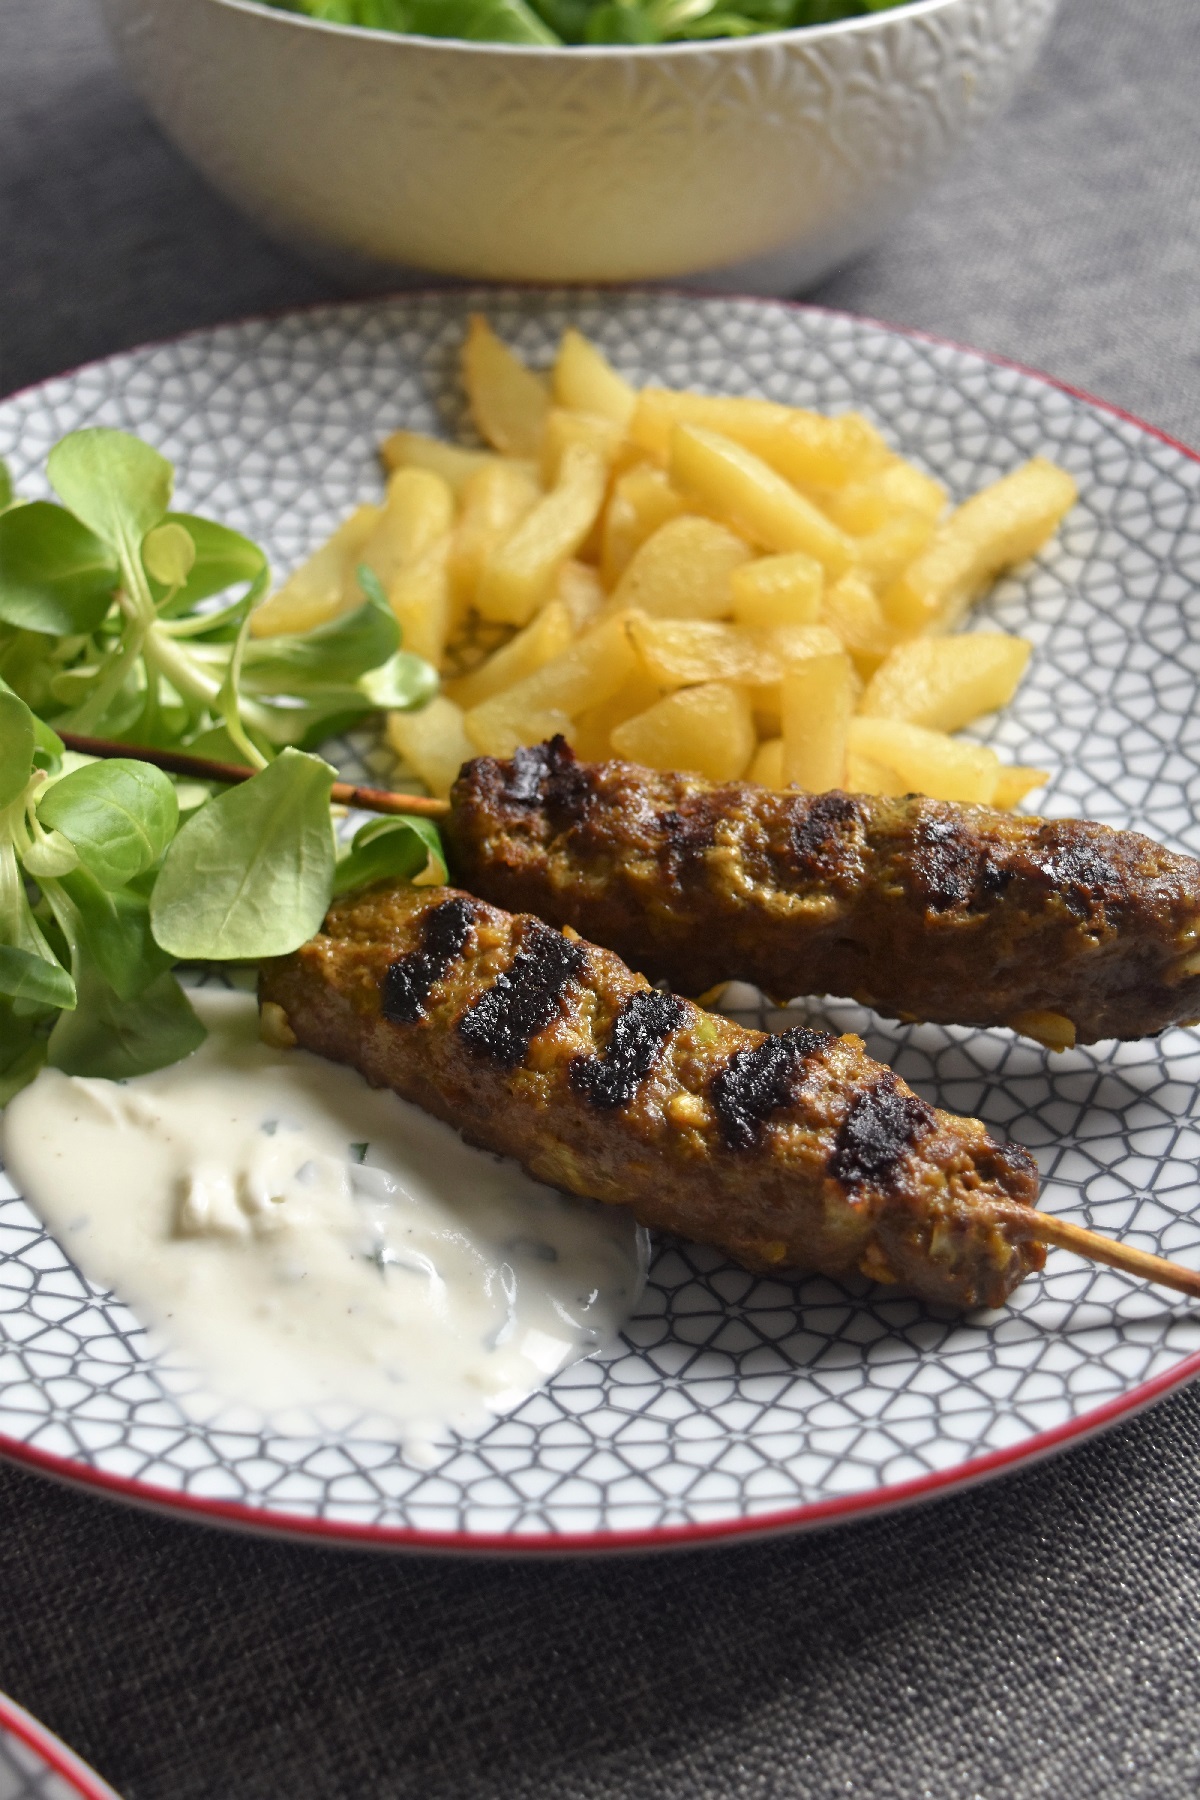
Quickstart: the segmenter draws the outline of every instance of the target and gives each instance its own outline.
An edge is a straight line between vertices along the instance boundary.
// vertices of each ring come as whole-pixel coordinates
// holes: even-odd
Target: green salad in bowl
[[[905,4],[907,0],[268,0],[271,5],[329,23],[424,36],[535,45],[653,45],[679,41],[738,37],[827,23],[883,11]]]

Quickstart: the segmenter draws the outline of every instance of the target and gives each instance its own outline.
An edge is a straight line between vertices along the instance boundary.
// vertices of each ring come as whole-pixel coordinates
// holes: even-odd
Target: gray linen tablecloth
[[[133,1800],[385,1800],[611,1800],[857,1796],[878,1800],[1129,1800],[1200,1792],[1200,1393],[1191,1392],[1055,1462],[926,1509],[803,1539],[659,1558],[541,1566],[388,1559],[238,1539],[132,1512],[0,1469],[0,1685],[42,1717]],[[1002,352],[1102,394],[1186,439],[1200,442],[1200,150],[1196,143],[1197,0],[1068,0],[1048,53],[1015,110],[879,250],[826,285],[818,298]],[[87,0],[0,0],[0,392],[152,336],[333,293],[331,286],[266,245],[189,172],[146,120],[115,72]]]

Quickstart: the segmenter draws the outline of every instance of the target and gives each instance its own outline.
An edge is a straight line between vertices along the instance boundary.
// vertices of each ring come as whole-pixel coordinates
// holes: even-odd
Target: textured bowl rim
[[[640,59],[716,53],[731,55],[753,47],[824,42],[833,38],[881,29],[902,20],[922,18],[966,6],[969,0],[910,0],[885,10],[809,26],[795,27],[748,36],[679,41],[656,45],[543,45],[499,43],[490,41],[432,37],[335,23],[288,11],[259,0],[201,0],[204,4],[269,20],[280,25],[352,40],[365,39],[378,43],[455,54],[467,52],[488,56],[611,60],[630,56]]]
[[[475,1533],[333,1520],[164,1489],[140,1478],[114,1474],[55,1451],[46,1451],[0,1431],[0,1461],[23,1467],[73,1489],[97,1494],[146,1512],[257,1537],[347,1549],[514,1560],[622,1555],[714,1547],[800,1534],[909,1509],[1036,1464],[1132,1418],[1200,1378],[1200,1351],[1193,1351],[1171,1367],[1083,1413],[1021,1441],[899,1483],[731,1518],[689,1524],[566,1533]],[[894,335],[967,354],[996,367],[1013,370],[1126,423],[1200,465],[1200,451],[1118,404],[1002,353],[988,352],[937,333],[814,302],[743,294],[713,294],[681,285],[594,283],[582,291],[685,296],[700,301],[751,304],[856,321]],[[464,294],[480,284],[430,284],[349,299],[328,299],[277,308],[149,340],[94,360],[100,363],[230,328],[306,314]],[[80,373],[89,361],[0,396],[4,403]],[[567,292],[563,284],[497,283],[494,293]],[[271,11],[244,0],[214,0],[244,10]]]

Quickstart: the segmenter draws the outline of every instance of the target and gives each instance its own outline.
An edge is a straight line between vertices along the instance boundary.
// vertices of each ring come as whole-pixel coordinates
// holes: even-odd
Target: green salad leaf
[[[648,45],[680,40],[743,36],[810,26],[885,10],[904,4],[908,0],[732,0],[620,0],[453,0],[267,0],[272,5],[330,23],[433,37],[531,44]]]
[[[69,511],[50,502],[36,501],[0,513],[0,621],[32,630],[56,635],[89,634],[101,624],[110,608],[119,572],[112,549]]]
[[[69,937],[75,941],[78,949],[121,1000],[135,1000],[171,966],[171,957],[154,940],[146,895],[132,888],[113,889],[104,887],[82,866],[59,879],[55,896],[60,917],[67,917],[62,896],[73,910]]]
[[[186,584],[197,557],[196,545],[188,530],[178,522],[165,520],[146,535],[142,543],[142,561],[144,570],[151,581],[176,592]]]
[[[38,819],[71,841],[81,861],[102,889],[120,889],[161,859],[177,830],[179,810],[173,785],[165,774],[146,763],[121,758],[83,765],[45,788],[37,803]]]
[[[169,512],[164,517],[162,529],[169,525],[180,527],[192,542],[193,558],[185,579],[173,589],[150,572],[152,589],[161,618],[172,618],[191,611],[201,602],[238,585],[255,581],[267,566],[267,559],[259,546],[231,528],[192,514]]]
[[[6,1105],[11,1098],[33,1079],[46,1060],[46,1037],[39,1014],[18,1008],[13,1002],[0,998],[0,1106]]]
[[[449,878],[439,833],[431,821],[406,814],[372,820],[358,830],[348,854],[337,863],[333,886],[335,895],[385,879],[405,879],[427,885],[445,883]]]
[[[175,472],[159,452],[127,434],[98,427],[69,435],[49,455],[46,472],[62,503],[20,500],[0,465],[0,1105],[48,1063],[69,1073],[121,1079],[162,1066],[193,1051],[205,1033],[172,969],[175,959],[244,960],[289,952],[317,931],[333,891],[388,877],[429,882],[447,879],[438,833],[425,819],[387,818],[365,824],[338,864],[330,805],[333,768],[302,748],[379,710],[420,705],[438,689],[436,671],[403,648],[396,618],[374,573],[360,570],[363,604],[313,632],[255,639],[251,613],[270,585],[270,566],[260,546],[228,527],[170,507]],[[260,771],[233,788],[172,779],[137,755],[136,746],[174,747]],[[67,750],[59,729],[125,740],[135,754],[94,761]]]
[[[86,966],[79,982],[79,1004],[73,1012],[62,1012],[50,1033],[47,1046],[47,1061],[66,1073],[120,1080],[155,1070],[190,1054],[205,1040],[205,1029],[173,974],[163,974],[132,1001],[122,1000],[94,967]]]
[[[286,954],[310,938],[321,924],[332,887],[335,857],[328,804],[335,771],[320,759],[286,748],[275,761],[252,779],[221,794],[189,818],[168,850],[151,898],[151,921],[156,941],[173,956],[183,958],[251,959]]]
[[[0,691],[0,808],[5,808],[23,794],[31,775],[36,742],[33,716],[29,708],[16,696],[8,691]]]
[[[418,35],[525,44],[551,45],[559,41],[527,0],[275,0],[285,8],[327,22]]]
[[[69,731],[151,746],[192,746],[216,728],[225,732],[238,759],[261,767],[283,746],[312,744],[381,708],[418,706],[437,689],[436,671],[401,648],[399,628],[378,582],[366,588],[362,607],[314,632],[257,640],[247,632],[249,616],[270,585],[270,566],[261,548],[228,526],[169,508],[175,472],[154,448],[119,430],[91,428],[64,437],[47,458],[47,474],[64,504],[35,501],[0,510],[0,674],[42,718]]]
[[[135,563],[143,538],[164,518],[172,494],[174,474],[171,464],[142,440],[111,428],[91,427],[69,434],[49,453],[46,475],[68,509],[116,552],[127,566]]]
[[[359,608],[304,634],[285,634],[249,641],[243,661],[244,681],[257,694],[297,693],[301,688],[328,683],[350,683],[389,660],[400,647],[400,628],[386,598],[369,597]]]

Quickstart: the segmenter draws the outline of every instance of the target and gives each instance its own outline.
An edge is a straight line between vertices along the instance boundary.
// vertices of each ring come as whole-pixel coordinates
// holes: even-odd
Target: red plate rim
[[[0,1692],[0,1728],[26,1745],[55,1773],[68,1782],[84,1800],[120,1800],[114,1790],[56,1736],[9,1696]]]
[[[1006,1447],[901,1483],[745,1517],[640,1529],[574,1533],[471,1533],[329,1520],[188,1494],[100,1470],[0,1434],[0,1457],[58,1480],[145,1509],[258,1535],[362,1549],[523,1557],[681,1549],[705,1543],[789,1534],[916,1505],[951,1490],[964,1489],[1083,1440],[1148,1407],[1200,1375],[1199,1350],[1171,1368],[1075,1418]],[[661,286],[590,284],[582,293],[662,295],[715,304],[743,304],[849,320],[903,338],[940,346],[1024,375],[1129,424],[1200,464],[1200,452],[1116,404],[1007,356],[982,351],[937,334],[810,302]],[[464,284],[453,286],[435,284],[349,300],[326,300],[269,310],[140,344],[96,361],[108,361],[232,328],[305,314],[493,292],[498,299],[523,293],[572,294],[558,284],[501,284],[492,289]],[[83,364],[0,397],[0,404],[33,393],[50,381],[67,379],[93,364]],[[101,1785],[82,1791],[107,1800],[112,1792]],[[0,1724],[7,1723],[4,1698],[0,1695]],[[41,1750],[40,1739],[26,1738]]]

